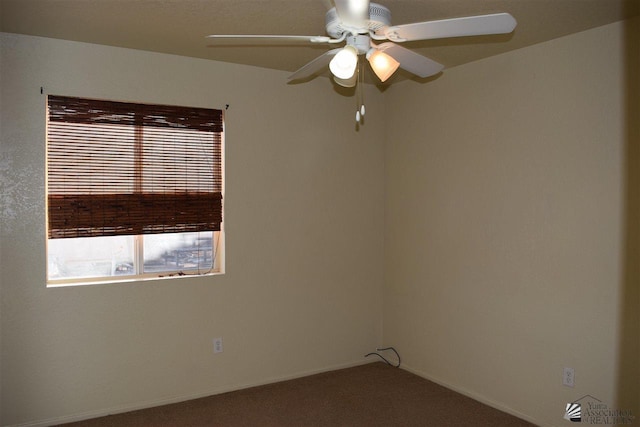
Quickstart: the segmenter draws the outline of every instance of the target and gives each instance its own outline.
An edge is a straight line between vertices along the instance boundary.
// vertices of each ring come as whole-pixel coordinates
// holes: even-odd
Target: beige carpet
[[[439,427],[456,426],[476,426],[499,427],[532,426],[532,424],[487,406],[401,369],[395,368],[381,362],[324,373],[302,378],[198,399],[180,403],[64,425],[69,426],[103,427],[174,426],[315,426],[435,426]]]

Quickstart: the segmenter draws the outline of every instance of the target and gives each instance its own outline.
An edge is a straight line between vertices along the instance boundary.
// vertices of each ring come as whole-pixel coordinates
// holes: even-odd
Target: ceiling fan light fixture
[[[356,86],[357,82],[357,73],[354,73],[353,76],[347,79],[342,79],[335,76],[333,76],[334,81],[339,85],[344,87],[349,88]]]
[[[366,56],[374,72],[381,81],[384,82],[395,73],[395,72],[399,67],[400,63],[388,54],[376,49],[372,49],[368,51]]]
[[[331,72],[337,79],[347,80],[351,78],[355,75],[355,72],[358,61],[358,53],[355,47],[347,45],[334,56],[334,58],[330,61],[329,66]]]

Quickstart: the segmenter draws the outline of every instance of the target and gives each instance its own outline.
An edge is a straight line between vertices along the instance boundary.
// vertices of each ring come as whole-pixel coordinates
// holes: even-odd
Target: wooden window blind
[[[222,110],[127,103],[56,96],[48,96],[47,153],[48,228],[49,238],[86,237],[208,231],[219,231],[222,223],[222,151],[223,119]]]

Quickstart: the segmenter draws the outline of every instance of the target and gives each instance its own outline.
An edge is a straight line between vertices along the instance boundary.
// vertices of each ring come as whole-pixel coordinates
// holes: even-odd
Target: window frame
[[[127,275],[119,275],[80,277],[50,278],[49,245],[51,238],[49,232],[49,138],[49,106],[47,97],[46,130],[45,183],[45,225],[46,233],[45,242],[46,260],[45,275],[47,287],[54,287],[143,281],[219,275],[225,273],[225,226],[224,221],[220,220],[219,225],[219,230],[199,231],[187,231],[180,233],[202,232],[211,233],[212,241],[212,248],[211,253],[212,259],[210,268],[200,269],[171,269],[163,271],[150,272],[144,273],[144,264],[145,234],[125,234],[133,239],[133,257],[134,273]],[[225,173],[225,150],[226,142],[225,121],[224,110],[218,110],[221,114],[221,124],[222,128],[218,135],[220,139],[219,144],[219,164],[214,162],[213,167],[219,169],[222,199],[220,208],[222,217],[224,217]],[[144,105],[142,104],[129,103],[136,105]],[[188,107],[176,107],[180,108],[190,108]]]
[[[224,225],[222,225],[221,230],[213,232],[213,241],[215,246],[216,239],[219,239],[219,248],[216,250],[217,254],[213,259],[212,268],[203,273],[195,272],[188,270],[184,271],[179,269],[160,272],[154,272],[117,276],[72,277],[68,278],[49,278],[49,264],[47,256],[46,271],[46,281],[47,287],[61,287],[83,285],[90,285],[133,282],[141,282],[153,280],[159,280],[189,278],[197,277],[225,275]],[[134,242],[134,263],[139,255]],[[144,235],[132,235],[134,241],[144,237]],[[48,256],[48,252],[49,239],[46,239],[47,253]],[[144,261],[139,259],[138,265],[143,265]]]

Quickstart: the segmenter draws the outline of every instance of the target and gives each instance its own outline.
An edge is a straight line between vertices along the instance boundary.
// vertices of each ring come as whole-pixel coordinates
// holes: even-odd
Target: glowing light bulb
[[[372,49],[367,52],[366,57],[375,73],[381,81],[384,82],[399,68],[400,63],[387,54],[379,50]]]
[[[329,67],[333,75],[339,79],[348,80],[353,77],[355,72],[358,61],[356,48],[352,46],[346,46],[338,52],[330,62]]]

